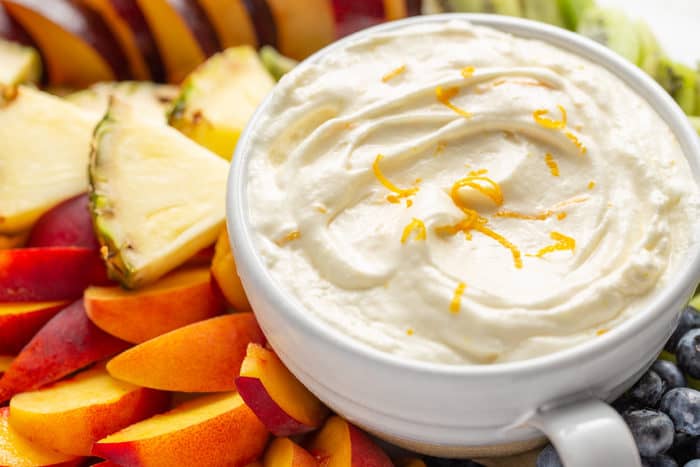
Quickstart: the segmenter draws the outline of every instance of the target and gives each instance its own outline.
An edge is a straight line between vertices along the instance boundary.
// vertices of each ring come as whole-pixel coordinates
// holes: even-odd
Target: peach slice
[[[316,435],[307,448],[319,461],[321,465],[329,467],[362,467],[366,466],[379,467],[393,467],[392,462],[384,452],[364,433],[339,416],[329,418],[321,431]]]
[[[303,59],[332,42],[336,36],[334,16],[331,3],[325,0],[298,0],[291,2],[287,0],[267,0],[277,27],[279,49],[282,54],[298,60]]]
[[[396,467],[426,467],[426,463],[422,459],[416,458],[403,458],[395,461]]]
[[[50,2],[39,0],[2,0],[11,17],[19,23],[30,35],[41,51],[51,84],[56,85],[69,85],[81,87],[99,81],[108,81],[126,78],[126,59],[110,31],[99,16],[93,11],[68,0],[54,0]]]
[[[6,250],[0,250],[0,302],[25,302],[67,300],[73,300],[81,297],[86,287],[92,284],[107,284],[106,269],[97,252],[88,248],[66,247],[51,248],[30,248]]]
[[[93,454],[121,465],[149,467],[194,466],[243,466],[259,457],[264,449],[268,436],[267,431],[237,393],[224,393],[199,398],[185,403],[170,411],[135,424],[105,438],[94,445]]]
[[[321,426],[328,413],[328,409],[290,373],[275,353],[251,342],[248,346],[246,356],[241,366],[240,375],[236,380],[236,385],[242,397],[265,425],[269,431],[277,436],[290,436],[311,431]]]
[[[0,408],[0,466],[23,467],[61,467],[78,466],[79,460],[74,456],[58,453],[36,445],[23,437],[10,426],[9,421],[9,407]]]
[[[311,454],[288,438],[277,438],[268,447],[264,456],[263,467],[318,467],[318,462]]]
[[[113,377],[135,384],[156,389],[185,392],[207,392],[230,391],[235,389],[235,379],[238,374],[249,342],[264,343],[264,337],[252,313],[240,313],[217,317],[189,325],[162,335],[139,345],[115,357],[108,363],[107,368]]]
[[[136,0],[153,34],[165,68],[168,81],[172,83],[179,83],[188,73],[205,60],[206,56],[200,44],[188,26],[187,22],[180,14],[177,8],[170,4],[170,0]]]
[[[60,302],[28,303],[0,303],[0,354],[16,354],[28,343],[45,323],[61,310],[67,306],[69,302],[58,301]]]
[[[15,249],[22,248],[25,244],[29,235],[29,231],[16,234],[0,234],[0,250]]]
[[[231,249],[226,228],[221,233],[216,243],[214,257],[212,261],[211,271],[213,279],[228,304],[238,311],[250,311],[251,307],[249,303],[238,274],[235,262]]]
[[[94,443],[106,436],[137,422],[150,417],[167,409],[170,399],[168,393],[139,387],[113,378],[100,366],[80,373],[71,378],[32,392],[21,393],[13,397],[10,403],[10,423],[15,430],[33,442],[58,452],[89,457]]]
[[[21,351],[0,380],[0,404],[18,393],[34,389],[57,380],[90,364],[125,350],[129,344],[107,334],[91,323],[85,312],[82,300],[72,304],[55,315],[34,337]]]
[[[50,209],[39,218],[32,228],[27,244],[28,247],[80,247],[98,251],[100,246],[95,234],[89,209],[87,194],[82,194],[67,200]]]
[[[0,378],[4,372],[8,369],[15,357],[14,356],[6,355],[0,355]]]
[[[201,5],[218,36],[220,44],[224,49],[235,46],[246,45],[257,46],[257,39],[255,31],[242,0],[198,0]]]
[[[86,290],[84,296],[86,311],[93,323],[106,332],[123,340],[134,343],[140,343],[181,327],[216,316],[223,311],[223,305],[212,289],[209,268],[179,269],[155,283],[134,291],[130,291],[117,287],[91,287]]]

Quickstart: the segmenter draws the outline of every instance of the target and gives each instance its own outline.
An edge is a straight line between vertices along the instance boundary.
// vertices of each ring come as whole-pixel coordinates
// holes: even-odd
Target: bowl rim
[[[674,303],[700,280],[700,242],[691,245],[688,256],[693,259],[682,265],[676,273],[678,279],[656,292],[652,300],[640,311],[604,335],[556,352],[524,360],[483,365],[438,363],[416,360],[382,351],[345,335],[320,319],[312,316],[294,296],[279,285],[266,268],[254,242],[248,215],[247,180],[249,146],[257,123],[270,105],[275,91],[273,90],[256,110],[238,141],[227,183],[227,221],[229,236],[239,275],[245,275],[247,281],[265,296],[270,303],[316,339],[320,339],[355,357],[369,360],[376,364],[434,376],[456,376],[485,377],[528,374],[570,366],[614,350],[618,343],[635,334],[642,328],[653,324],[661,314],[670,312]],[[312,64],[328,54],[368,35],[393,31],[414,25],[455,21],[466,21],[478,26],[489,27],[521,38],[539,40],[584,58],[608,70],[648,103],[666,123],[678,140],[696,181],[700,185],[700,141],[685,114],[665,90],[643,71],[611,50],[585,37],[561,28],[526,19],[492,14],[452,13],[413,17],[374,26],[352,34],[331,44],[312,55],[288,74],[294,76],[302,71],[306,64]]]

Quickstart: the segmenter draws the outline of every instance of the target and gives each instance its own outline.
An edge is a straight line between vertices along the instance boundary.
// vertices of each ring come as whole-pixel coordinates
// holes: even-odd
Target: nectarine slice
[[[32,41],[21,26],[9,16],[4,6],[0,2],[0,37],[8,41],[25,45],[32,45]]]
[[[84,296],[86,311],[92,322],[106,332],[126,341],[134,343],[140,343],[181,327],[216,316],[223,311],[223,305],[212,289],[209,268],[183,269],[175,271],[153,284],[134,291],[129,291],[119,287],[91,287],[86,290]]]
[[[240,375],[236,380],[236,385],[242,397],[265,425],[270,432],[278,436],[289,436],[311,431],[321,426],[329,410],[289,372],[274,352],[266,349],[260,345],[252,343],[248,345],[246,356],[241,366]]]
[[[99,16],[93,11],[68,0],[53,0],[49,2],[38,0],[3,0],[3,3],[11,16],[26,30],[41,51],[51,84],[60,85],[85,86],[95,82],[126,78],[126,59],[110,31]]]
[[[138,345],[113,358],[106,367],[113,377],[141,386],[172,391],[191,392],[205,392],[230,391],[235,389],[234,382],[246,353],[246,348],[249,342],[264,343],[264,337],[252,313],[241,313],[213,318],[189,325],[162,335]]]
[[[416,458],[403,458],[395,461],[396,467],[426,467],[426,463],[422,459]]]
[[[186,21],[168,0],[137,0],[140,7],[153,34],[166,70],[168,82],[179,83],[188,73],[205,60],[206,56],[200,44],[188,26]]]
[[[170,411],[135,424],[103,439],[94,445],[93,454],[121,465],[152,467],[191,466],[243,466],[260,456],[267,441],[268,433],[237,393],[224,393],[192,400]]]
[[[393,467],[392,462],[384,452],[364,433],[339,416],[330,417],[322,429],[311,442],[307,448],[319,461],[325,467],[362,467],[366,466],[379,467]]]
[[[150,389],[143,388],[112,378],[103,367],[99,367],[82,372],[73,377],[35,391],[15,395],[10,402],[10,422],[13,428],[28,439],[40,445],[62,453],[86,456],[91,454],[93,444],[104,437],[126,427],[163,411],[168,407],[170,398],[167,393]]]
[[[257,46],[257,39],[254,28],[244,4],[243,0],[198,0],[208,17],[210,22],[215,30],[222,48],[227,48],[240,45],[246,45]]]
[[[227,302],[230,306],[239,311],[250,311],[251,307],[249,303],[240,279],[238,275],[234,257],[231,250],[227,230],[223,229],[216,243],[214,257],[212,261],[211,272],[214,281]]]
[[[127,348],[129,344],[105,333],[90,322],[85,312],[82,300],[79,300],[61,311],[45,324],[14,360],[0,380],[0,404],[17,393],[34,389],[57,380],[90,364],[115,354]]]
[[[30,248],[6,250],[0,250],[0,302],[16,302],[72,300],[82,296],[84,290],[91,284],[107,284],[106,269],[98,254],[93,250],[85,248],[61,247],[63,248]]]
[[[15,431],[9,423],[9,407],[4,407],[0,409],[0,465],[11,467],[65,467],[78,465],[76,456],[69,455],[58,453],[37,445],[28,440]]]
[[[4,235],[0,234],[0,250],[22,248],[25,244],[29,236],[29,232],[21,232],[23,233]]]
[[[311,454],[288,438],[276,438],[268,447],[265,454],[263,464],[264,467],[319,467],[317,460]]]
[[[94,232],[87,194],[82,194],[69,199],[55,206],[41,216],[33,226],[27,243],[27,247],[81,247],[98,251],[100,246]]]
[[[14,356],[6,355],[0,355],[0,376],[8,369],[15,357]]]
[[[294,59],[301,60],[332,42],[336,35],[334,17],[331,2],[324,0],[296,0],[292,2],[285,0],[267,0],[277,28],[278,38],[278,46],[281,53]]]
[[[0,303],[0,354],[16,354],[28,343],[45,323],[61,310],[67,306],[69,302],[61,301],[56,302],[24,303]]]

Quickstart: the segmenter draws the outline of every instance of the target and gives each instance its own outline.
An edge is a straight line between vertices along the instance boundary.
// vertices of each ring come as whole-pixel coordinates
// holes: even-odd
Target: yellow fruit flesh
[[[41,60],[37,51],[33,48],[10,42],[0,39],[0,83],[7,85],[21,84],[27,82],[35,83],[40,79],[41,73]]]

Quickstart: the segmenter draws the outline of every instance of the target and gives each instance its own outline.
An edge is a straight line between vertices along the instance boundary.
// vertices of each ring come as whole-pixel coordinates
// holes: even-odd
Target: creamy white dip
[[[538,41],[528,40],[461,22],[414,26],[356,41],[282,80],[252,139],[248,179],[249,210],[257,246],[275,280],[317,318],[368,346],[408,358],[450,364],[487,363],[521,360],[553,352],[602,335],[644,307],[657,290],[670,282],[697,234],[698,190],[676,138],[652,108],[610,72],[570,53]]]

